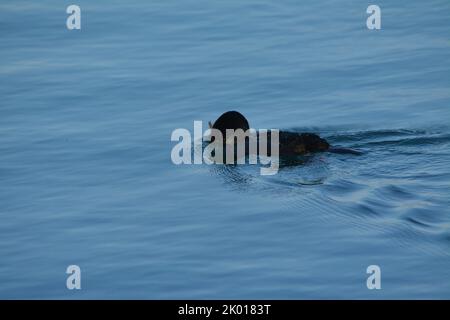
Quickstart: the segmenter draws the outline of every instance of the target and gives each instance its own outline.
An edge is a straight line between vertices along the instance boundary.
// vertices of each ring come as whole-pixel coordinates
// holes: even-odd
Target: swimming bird
[[[324,152],[326,151],[338,153],[360,154],[360,152],[354,150],[342,148],[333,148],[327,141],[316,134],[312,133],[301,133],[279,130],[279,156],[288,156],[303,155],[315,152]],[[226,129],[232,129],[234,130],[241,129],[245,132],[250,128],[248,120],[238,111],[227,111],[220,116],[214,123],[210,123],[210,128],[219,130],[224,138],[224,142],[226,138]],[[267,140],[270,141],[270,132],[269,130]]]

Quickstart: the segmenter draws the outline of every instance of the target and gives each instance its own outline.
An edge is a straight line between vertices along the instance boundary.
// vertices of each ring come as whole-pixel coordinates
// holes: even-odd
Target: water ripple
[[[402,130],[365,131],[349,133],[336,132],[326,137],[333,143],[348,148],[361,147],[368,151],[362,156],[321,153],[280,168],[279,174],[269,177],[260,176],[258,169],[251,165],[235,166],[216,166],[211,172],[223,179],[224,184],[240,191],[259,195],[263,197],[270,195],[277,197],[281,206],[287,210],[302,210],[304,219],[308,211],[321,213],[313,218],[326,223],[331,217],[336,218],[346,225],[352,225],[358,234],[366,232],[390,235],[398,245],[409,246],[413,243],[421,250],[427,253],[449,256],[448,241],[443,242],[438,239],[448,239],[447,235],[450,218],[447,213],[449,202],[443,187],[449,187],[449,158],[444,158],[448,151],[442,149],[440,153],[434,153],[432,147],[438,145],[442,146],[450,142],[450,133],[429,133],[425,130]],[[421,148],[420,157],[414,158],[405,150],[413,145]],[[387,152],[381,152],[373,149],[389,148]]]

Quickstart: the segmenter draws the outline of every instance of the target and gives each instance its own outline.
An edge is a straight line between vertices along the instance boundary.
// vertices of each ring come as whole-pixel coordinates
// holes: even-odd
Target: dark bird
[[[279,153],[281,156],[300,155],[304,155],[309,153],[329,151],[332,152],[341,153],[362,154],[358,151],[342,148],[332,148],[326,140],[313,133],[299,133],[279,130]],[[234,130],[241,129],[245,132],[250,128],[248,120],[240,113],[236,111],[229,111],[222,114],[212,125],[210,122],[210,128],[220,130],[225,141],[226,135],[226,129],[232,129]],[[270,130],[267,139],[270,144]]]

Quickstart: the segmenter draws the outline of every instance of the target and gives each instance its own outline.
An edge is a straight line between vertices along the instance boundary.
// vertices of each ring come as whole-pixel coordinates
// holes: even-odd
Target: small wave
[[[408,138],[392,140],[374,141],[367,142],[360,145],[365,146],[373,146],[378,145],[393,146],[391,145],[400,146],[420,146],[430,144],[441,144],[450,142],[450,135],[446,134],[447,135],[433,136],[420,136]]]
[[[398,130],[361,131],[357,132],[318,132],[333,144],[345,148],[360,148],[367,152],[362,157],[356,157],[351,154],[321,153],[308,156],[281,159],[279,173],[273,176],[260,176],[259,171],[260,165],[212,166],[213,174],[221,177],[226,185],[241,192],[248,192],[265,197],[269,196],[280,203],[280,207],[288,211],[299,211],[304,215],[308,212],[316,212],[314,218],[326,222],[332,217],[347,225],[352,225],[357,233],[362,234],[369,232],[384,235],[388,234],[400,245],[409,247],[413,241],[418,249],[425,252],[448,256],[450,253],[442,246],[449,241],[438,241],[443,237],[447,240],[450,218],[447,214],[449,202],[439,195],[443,189],[449,187],[450,161],[447,148],[442,147],[450,142],[450,133],[422,130]]]
[[[340,133],[335,133],[326,137],[331,144],[346,144],[350,147],[365,147],[369,148],[375,146],[417,146],[450,143],[450,133],[433,132],[429,132],[425,130],[412,130],[400,129],[398,130],[361,131],[360,132]]]
[[[332,134],[327,137],[330,141],[339,142],[351,142],[365,140],[371,140],[389,137],[400,137],[409,136],[413,135],[426,134],[426,131],[422,130],[416,130],[399,129],[395,130],[376,130],[366,131],[344,132],[337,132]]]

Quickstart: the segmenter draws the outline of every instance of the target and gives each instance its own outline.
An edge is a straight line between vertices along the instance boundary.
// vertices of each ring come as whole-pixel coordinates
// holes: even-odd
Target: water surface
[[[365,27],[367,2],[361,1],[202,1],[76,1],[82,10],[82,30],[69,32],[65,26],[67,2],[49,1],[1,1],[0,12],[0,298],[254,298],[450,298],[450,125],[450,55],[449,2],[445,0],[419,1],[376,1],[382,10],[382,30],[370,31]],[[363,156],[323,153],[308,157],[302,165],[284,166],[276,176],[260,176],[258,166],[175,166],[170,160],[172,130],[179,128],[193,129],[193,120],[213,120],[229,108],[245,113],[253,128],[276,128],[319,133],[334,145],[363,150]],[[65,270],[72,263],[82,267],[82,291],[67,291]],[[366,268],[373,263],[382,269],[382,290],[366,289]]]

